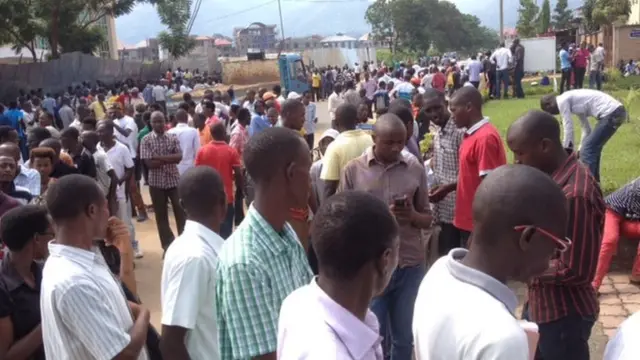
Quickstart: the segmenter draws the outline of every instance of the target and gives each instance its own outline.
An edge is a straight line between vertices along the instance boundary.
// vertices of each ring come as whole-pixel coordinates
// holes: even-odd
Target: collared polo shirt
[[[328,147],[323,158],[323,167],[321,173],[321,179],[327,181],[338,181],[344,168],[348,162],[362,155],[366,149],[373,145],[373,140],[369,134],[362,130],[349,130],[341,133],[336,138]]]
[[[309,283],[312,275],[306,255],[292,227],[287,222],[281,232],[276,232],[273,228],[254,207],[250,206],[244,220],[232,235],[225,241],[220,255],[216,279],[216,303],[218,319],[221,360],[244,360],[277,351],[277,326],[280,307],[285,298],[295,290]]]
[[[436,360],[465,359],[496,359],[529,360],[529,349],[527,336],[514,315],[517,304],[516,295],[504,284],[486,274],[466,266],[460,262],[468,252],[464,249],[453,249],[448,255],[438,260],[430,269],[422,281],[415,303],[413,322],[413,330],[416,358]]]
[[[340,359],[383,360],[383,355],[381,346],[382,338],[379,334],[379,324],[377,318],[373,312],[367,309],[364,322],[332,299],[319,286],[314,278],[310,284],[298,289],[286,298],[280,311],[278,330],[278,358],[282,360],[305,359]]]
[[[41,181],[40,174],[37,170],[29,168],[24,165],[20,165],[20,171],[14,180],[14,184],[17,186],[23,187],[29,190],[29,191],[34,197],[40,195],[41,187]]]
[[[112,359],[130,344],[131,338],[128,333],[133,325],[133,318],[121,286],[109,269],[98,247],[88,250],[57,244],[53,241],[49,243],[50,256],[44,266],[40,302],[41,308],[43,340],[46,357],[50,359],[84,360],[89,359]],[[143,348],[137,359],[148,360],[147,349]]]
[[[40,308],[40,289],[42,278],[42,264],[32,262],[31,271],[35,280],[35,289],[25,283],[22,277],[12,265],[9,259],[10,255],[6,259],[0,262],[0,318],[10,317],[13,327],[14,341],[18,341],[26,336],[41,323]],[[44,349],[41,347],[35,351],[30,359],[39,360],[44,360],[45,356]]]
[[[424,212],[429,211],[427,176],[424,167],[412,154],[403,151],[396,162],[386,166],[377,160],[371,146],[363,155],[352,161],[344,168],[343,175],[340,181],[338,191],[353,190],[365,191],[377,197],[387,204],[393,204],[394,198],[398,196],[406,196],[418,212]],[[403,267],[415,266],[424,263],[424,249],[422,239],[422,230],[410,224],[402,224],[399,231],[400,243],[400,257],[398,266]]]
[[[483,178],[485,176],[494,169],[506,164],[506,156],[503,143],[498,130],[485,118],[467,130],[464,136],[459,153],[459,172],[456,193],[454,224],[457,228],[467,231],[471,231],[473,227],[472,204],[475,193]]]
[[[215,272],[218,261],[218,257],[224,241],[219,235],[201,224],[193,221],[187,220],[182,234],[171,243],[165,255],[161,281],[162,325],[177,326],[188,329],[186,340],[186,347],[191,359],[198,360],[218,360],[220,356],[219,352],[215,294],[216,279]]]
[[[233,188],[234,178],[234,169],[239,169],[241,166],[241,162],[240,157],[237,151],[229,145],[223,141],[213,141],[202,147],[198,152],[195,158],[195,165],[198,166],[202,165],[211,167],[217,171],[222,178],[224,185],[228,204],[234,204],[234,192]]]

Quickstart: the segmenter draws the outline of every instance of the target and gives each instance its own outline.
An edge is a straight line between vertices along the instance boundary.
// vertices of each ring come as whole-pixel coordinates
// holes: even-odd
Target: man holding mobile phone
[[[410,360],[413,351],[411,326],[413,314],[413,306],[405,306],[415,300],[420,282],[425,273],[425,263],[422,238],[422,229],[430,227],[433,219],[429,209],[428,192],[426,173],[420,161],[413,155],[403,150],[406,142],[406,128],[398,116],[389,113],[381,116],[376,123],[374,133],[374,145],[366,150],[364,154],[348,163],[342,174],[338,191],[358,190],[365,191],[378,197],[387,203],[399,226],[400,248],[399,263],[392,276],[389,284],[383,292],[373,299],[371,308],[378,318],[381,333],[388,344],[392,344],[390,351],[391,358],[401,360]],[[390,324],[393,330],[391,334],[386,334]],[[388,349],[389,345],[382,348]]]

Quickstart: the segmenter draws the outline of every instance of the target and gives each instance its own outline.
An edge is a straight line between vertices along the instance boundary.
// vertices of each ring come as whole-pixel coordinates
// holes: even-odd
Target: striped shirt
[[[606,197],[605,202],[607,207],[620,215],[625,217],[628,220],[640,220],[640,177],[639,177]]]
[[[304,251],[292,227],[287,223],[279,234],[258,212],[254,207],[250,206],[245,219],[222,247],[217,268],[216,299],[217,315],[221,360],[242,360],[276,352],[278,316],[283,300],[296,289],[308,284],[313,277]]]
[[[563,190],[568,202],[569,216],[566,236],[573,241],[568,250],[552,261],[549,269],[529,284],[529,302],[530,320],[537,323],[548,323],[570,315],[591,316],[599,314],[599,306],[595,290],[591,285],[595,275],[603,229],[605,208],[601,190],[587,168],[580,163],[575,153],[551,176]]]
[[[50,255],[44,266],[40,300],[42,320],[42,332],[45,354],[48,359],[82,360],[93,359],[105,360],[112,359],[130,344],[131,338],[128,332],[133,326],[133,319],[124,294],[118,282],[112,274],[99,249],[95,247],[90,251],[49,242]],[[148,355],[144,347],[137,359],[148,360]]]

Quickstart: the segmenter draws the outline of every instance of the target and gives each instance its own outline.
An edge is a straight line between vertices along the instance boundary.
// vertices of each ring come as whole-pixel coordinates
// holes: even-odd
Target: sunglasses
[[[530,229],[543,235],[555,242],[558,248],[558,252],[562,253],[568,250],[572,243],[571,239],[567,237],[560,237],[544,229],[534,225],[519,225],[514,227],[514,231],[522,232],[526,231]]]

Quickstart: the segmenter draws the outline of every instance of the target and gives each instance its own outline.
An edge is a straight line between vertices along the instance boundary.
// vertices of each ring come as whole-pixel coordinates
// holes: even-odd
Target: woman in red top
[[[443,93],[444,93],[446,85],[446,76],[438,69],[434,67],[431,70],[434,75],[432,81],[432,87],[437,90]]]
[[[579,89],[583,88],[584,79],[586,71],[587,63],[590,56],[590,53],[586,47],[586,43],[583,42],[580,46],[580,48],[575,51],[573,55],[573,61],[574,83],[574,88]]]

